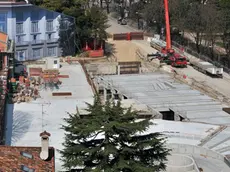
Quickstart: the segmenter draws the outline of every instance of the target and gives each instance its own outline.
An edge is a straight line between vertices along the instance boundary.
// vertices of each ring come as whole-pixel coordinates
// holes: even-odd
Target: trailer
[[[211,76],[215,76],[218,77],[223,78],[223,68],[217,67],[212,64],[208,62],[200,61],[192,61],[191,60],[190,65],[194,67],[194,69],[195,69],[201,72]]]

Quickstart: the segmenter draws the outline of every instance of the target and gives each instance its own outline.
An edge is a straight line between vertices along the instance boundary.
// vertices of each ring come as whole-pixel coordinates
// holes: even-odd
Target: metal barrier
[[[129,40],[127,41],[132,40],[144,40],[144,33],[142,32],[130,32],[126,33],[119,33],[113,34],[113,40]]]

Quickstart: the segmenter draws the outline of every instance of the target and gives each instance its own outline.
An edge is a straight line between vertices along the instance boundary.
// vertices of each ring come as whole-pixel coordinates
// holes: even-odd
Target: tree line
[[[169,7],[171,27],[171,31],[177,31],[181,34],[176,35],[177,32],[172,32],[172,36],[173,40],[179,41],[183,45],[187,45],[189,39],[191,44],[194,44],[194,49],[199,53],[203,53],[207,55],[214,61],[220,60],[224,66],[230,67],[230,0],[169,0]],[[144,21],[146,30],[154,30],[155,33],[161,33],[161,28],[165,26],[164,9],[164,0],[141,0],[133,4],[132,2],[129,8],[129,17],[134,20],[138,21],[141,17]],[[216,46],[222,47],[225,51],[217,52]],[[217,54],[222,54],[221,59],[217,59]]]

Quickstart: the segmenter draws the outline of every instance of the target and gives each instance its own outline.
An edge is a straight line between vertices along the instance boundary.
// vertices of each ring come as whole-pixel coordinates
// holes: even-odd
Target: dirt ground
[[[136,51],[138,48],[138,46],[133,43],[129,41],[122,41],[122,40],[120,41],[108,40],[108,43],[111,44],[111,45],[113,49],[113,53],[115,57],[116,57],[118,62],[124,62],[135,61],[139,61],[139,60],[136,55]]]

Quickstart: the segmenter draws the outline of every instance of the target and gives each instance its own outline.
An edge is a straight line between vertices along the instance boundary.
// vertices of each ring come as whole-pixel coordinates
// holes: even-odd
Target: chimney
[[[40,158],[45,161],[46,160],[49,158],[49,138],[51,135],[51,134],[45,131],[41,133],[40,132],[41,142],[41,149]]]

